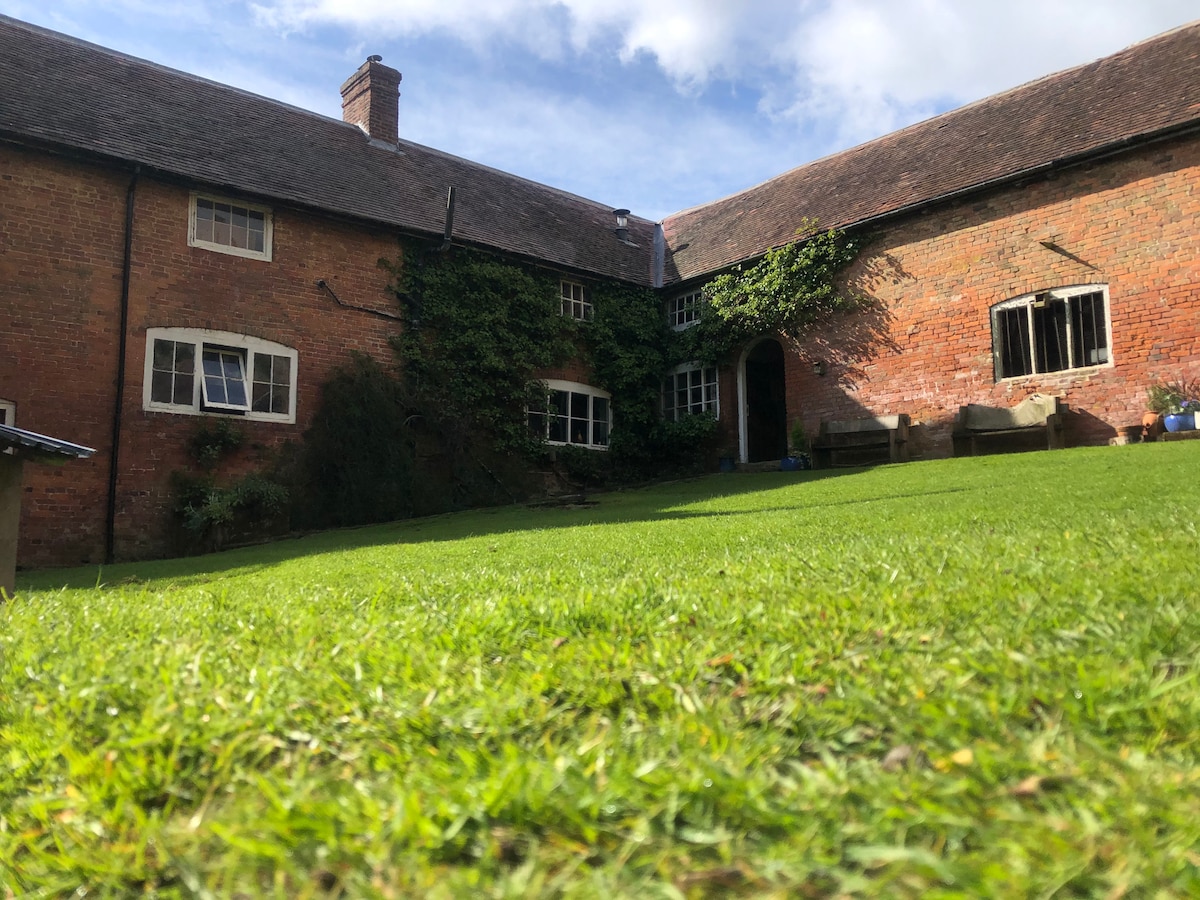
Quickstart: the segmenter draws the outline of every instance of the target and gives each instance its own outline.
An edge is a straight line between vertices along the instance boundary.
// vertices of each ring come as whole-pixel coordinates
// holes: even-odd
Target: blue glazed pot
[[[1178,414],[1169,414],[1164,417],[1164,426],[1168,432],[1177,432],[1191,430],[1195,430],[1195,416],[1191,413],[1182,413]]]
[[[780,471],[798,471],[800,468],[800,458],[793,456],[788,456],[780,459]]]
[[[736,461],[734,457],[730,456],[724,456],[719,458],[719,471],[725,473],[730,473],[735,471],[736,467]]]

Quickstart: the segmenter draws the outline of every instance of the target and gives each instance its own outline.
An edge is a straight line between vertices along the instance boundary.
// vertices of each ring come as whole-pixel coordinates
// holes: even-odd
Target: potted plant
[[[781,469],[785,471],[806,470],[813,468],[810,453],[810,446],[802,419],[798,417],[794,422],[790,435],[790,448],[788,456],[781,460]]]
[[[736,448],[730,445],[723,445],[718,452],[718,459],[719,471],[723,473],[733,472],[736,470],[737,456],[737,452]]]
[[[1148,407],[1152,412],[1163,416],[1163,424],[1168,432],[1192,430],[1196,428],[1195,415],[1200,409],[1200,380],[1190,380],[1182,379],[1177,381],[1161,381],[1151,385],[1148,391]]]

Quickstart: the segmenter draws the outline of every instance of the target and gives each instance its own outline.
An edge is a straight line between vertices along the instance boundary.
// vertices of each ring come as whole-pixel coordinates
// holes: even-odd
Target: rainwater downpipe
[[[127,348],[127,333],[131,279],[132,245],[136,189],[140,174],[140,166],[135,166],[127,190],[121,291],[119,306],[118,354],[115,387],[116,391],[112,424],[105,533],[105,564],[113,564],[115,556],[115,523],[119,466],[119,451],[123,410]]]

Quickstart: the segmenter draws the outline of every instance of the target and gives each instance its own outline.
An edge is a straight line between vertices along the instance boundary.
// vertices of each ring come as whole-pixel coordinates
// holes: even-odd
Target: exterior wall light
[[[815,360],[812,365],[812,368],[814,375],[822,377],[825,375],[826,371],[825,362],[822,360]]]

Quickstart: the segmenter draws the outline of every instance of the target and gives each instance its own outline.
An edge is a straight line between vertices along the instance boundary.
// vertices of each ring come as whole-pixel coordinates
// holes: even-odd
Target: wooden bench
[[[862,465],[871,462],[882,462],[886,451],[886,462],[904,462],[909,460],[908,439],[910,420],[906,413],[888,416],[838,421],[822,421],[816,438],[812,444],[814,468],[828,468],[838,464],[835,457],[840,456],[850,459],[843,465]]]
[[[999,452],[1039,449],[1061,449],[1065,447],[1064,423],[1067,405],[1056,397],[1034,394],[1013,408],[993,407],[975,404],[960,407],[952,435],[953,456],[977,456],[981,451],[995,450]]]

